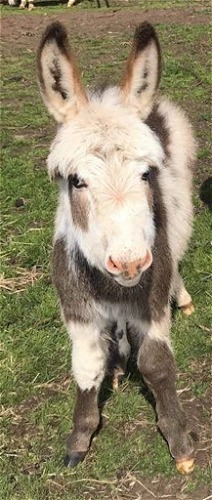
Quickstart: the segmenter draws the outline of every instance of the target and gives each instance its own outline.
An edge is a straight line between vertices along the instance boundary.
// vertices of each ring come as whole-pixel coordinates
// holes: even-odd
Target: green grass
[[[50,281],[50,259],[53,224],[57,195],[56,187],[49,182],[45,167],[45,162],[55,127],[45,112],[38,93],[35,72],[35,55],[20,47],[11,51],[4,45],[2,70],[3,88],[2,126],[2,157],[1,202],[2,216],[1,239],[1,271],[2,279],[0,356],[1,374],[1,408],[0,491],[2,500],[78,500],[86,498],[110,499],[137,498],[138,494],[146,495],[138,481],[155,491],[152,481],[156,479],[165,484],[172,483],[183,487],[188,500],[198,498],[193,495],[210,485],[210,473],[206,457],[190,478],[183,480],[177,475],[165,443],[156,431],[154,410],[139,392],[140,383],[138,375],[134,371],[119,393],[115,394],[108,388],[110,396],[103,410],[104,427],[93,444],[89,456],[75,471],[66,470],[63,466],[64,443],[70,428],[74,401],[75,384],[70,375],[70,350],[67,335],[61,323],[56,296]],[[161,24],[158,28],[164,52],[164,72],[161,85],[163,92],[185,106],[192,120],[200,145],[197,167],[194,178],[194,203],[196,211],[193,234],[189,250],[183,262],[182,273],[197,309],[190,319],[177,312],[173,320],[172,335],[179,375],[178,389],[189,388],[192,412],[197,404],[203,405],[204,422],[199,422],[205,429],[209,428],[207,396],[209,384],[207,370],[210,358],[211,274],[211,214],[198,198],[199,184],[209,176],[210,154],[210,133],[209,129],[210,109],[210,84],[208,55],[205,51],[205,44],[209,39],[209,26],[172,26]],[[117,32],[113,35],[72,40],[72,48],[79,54],[86,86],[95,78],[100,81],[103,74],[118,79],[129,48],[126,44],[128,37]],[[149,7],[161,7],[165,2],[152,2]],[[16,208],[16,200],[24,199],[22,207]],[[182,2],[175,0],[174,5],[182,8]],[[10,9],[5,7],[5,14],[10,15]],[[142,2],[134,2],[138,8]]]

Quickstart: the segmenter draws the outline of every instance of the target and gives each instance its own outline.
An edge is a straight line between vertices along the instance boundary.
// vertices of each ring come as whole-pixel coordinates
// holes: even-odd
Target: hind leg
[[[175,282],[174,296],[176,300],[177,306],[181,309],[182,309],[183,313],[188,316],[192,314],[193,313],[195,309],[193,303],[192,304],[192,299],[190,295],[186,289],[182,278],[178,270],[177,272]]]
[[[130,349],[131,351],[130,345],[127,338],[127,331],[126,322],[122,320],[118,320],[115,331],[115,340],[117,344],[117,360],[113,374],[112,386],[114,390],[118,390],[118,388],[122,380],[126,370],[127,364],[130,354]]]

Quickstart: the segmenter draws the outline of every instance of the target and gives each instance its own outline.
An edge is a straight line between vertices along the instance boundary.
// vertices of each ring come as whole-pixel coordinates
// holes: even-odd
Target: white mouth
[[[121,286],[126,287],[132,287],[137,286],[140,280],[141,276],[142,273],[138,274],[140,275],[132,279],[127,279],[120,276],[115,277],[115,281],[121,285]]]

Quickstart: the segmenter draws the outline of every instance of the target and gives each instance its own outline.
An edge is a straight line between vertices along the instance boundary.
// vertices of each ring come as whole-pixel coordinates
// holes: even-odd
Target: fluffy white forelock
[[[76,171],[79,164],[86,161],[87,155],[94,154],[99,154],[106,159],[111,157],[114,152],[118,150],[122,152],[122,157],[129,160],[144,160],[151,165],[161,168],[164,157],[164,153],[159,140],[146,124],[141,121],[138,116],[135,115],[117,101],[115,106],[115,95],[107,92],[105,96],[99,100],[94,96],[89,105],[82,110],[71,122],[61,126],[51,147],[51,151],[47,160],[47,164],[50,177],[54,177],[58,171],[65,179],[74,171]]]

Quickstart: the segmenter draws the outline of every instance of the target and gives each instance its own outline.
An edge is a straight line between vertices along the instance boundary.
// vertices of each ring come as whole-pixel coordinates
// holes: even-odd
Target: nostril
[[[118,274],[121,270],[118,262],[114,261],[110,255],[107,261],[107,268],[109,272],[113,272],[114,273],[118,272]]]

